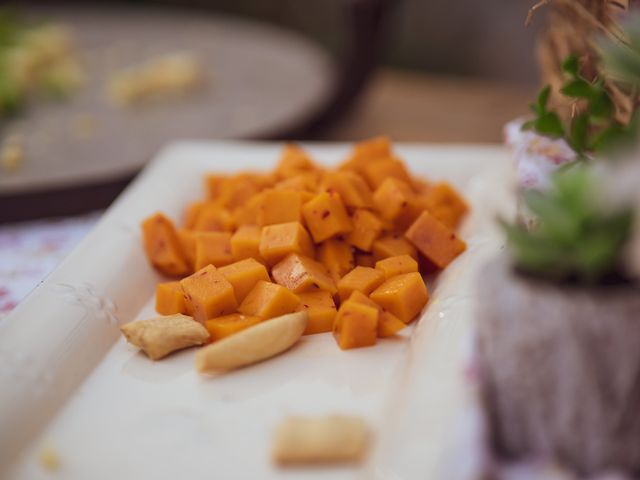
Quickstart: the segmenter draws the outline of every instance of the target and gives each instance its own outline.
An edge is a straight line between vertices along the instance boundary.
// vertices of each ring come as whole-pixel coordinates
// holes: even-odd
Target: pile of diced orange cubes
[[[178,279],[157,285],[156,310],[163,315],[183,313],[204,324],[213,342],[279,315],[303,310],[308,312],[306,335],[332,331],[341,349],[375,345],[378,338],[392,336],[420,315],[429,297],[421,272],[443,269],[466,248],[455,230],[468,208],[467,204],[450,184],[414,178],[393,151],[388,138],[380,137],[356,144],[350,156],[338,168],[328,169],[315,164],[304,150],[294,145],[286,145],[274,170],[268,173],[210,174],[205,177],[206,198],[187,207],[180,228],[160,212],[148,218],[142,224],[145,251],[151,263],[160,271]]]

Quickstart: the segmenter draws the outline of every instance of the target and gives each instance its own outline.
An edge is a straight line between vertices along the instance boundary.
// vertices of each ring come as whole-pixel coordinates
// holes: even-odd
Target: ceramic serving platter
[[[474,293],[477,268],[502,247],[493,226],[496,212],[509,203],[504,181],[508,155],[501,147],[400,145],[395,148],[414,173],[433,179],[448,179],[461,189],[473,207],[460,232],[470,247],[430,286],[432,299],[421,319],[395,339],[381,340],[376,347],[341,352],[330,334],[308,336],[287,353],[256,366],[213,377],[200,377],[194,370],[194,350],[183,351],[155,364],[122,340],[118,325],[152,315],[153,293],[160,276],[149,267],[142,251],[139,225],[142,219],[159,209],[177,220],[186,204],[202,196],[202,175],[208,171],[232,173],[243,169],[272,169],[282,145],[278,144],[185,141],[166,147],[117,201],[75,251],[0,324],[0,479],[103,479],[126,478],[253,479],[452,478],[449,445],[456,421],[473,395],[464,377],[472,336]],[[371,451],[364,465],[349,467],[281,470],[270,463],[270,438],[277,423],[288,414],[328,414],[332,412],[364,416],[373,430]],[[346,156],[350,146],[341,144],[313,144],[306,146],[319,162],[334,166]],[[58,470],[46,469],[42,455],[57,458]]]

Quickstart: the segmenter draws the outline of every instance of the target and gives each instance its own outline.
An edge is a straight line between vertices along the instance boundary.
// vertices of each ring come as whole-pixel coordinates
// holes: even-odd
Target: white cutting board
[[[152,478],[156,479],[385,478],[444,478],[448,434],[456,416],[470,400],[463,373],[472,333],[475,272],[485,259],[501,249],[493,227],[495,211],[506,202],[504,175],[508,152],[493,146],[453,146],[399,145],[396,149],[415,174],[454,182],[470,200],[473,210],[460,231],[470,248],[437,279],[430,304],[419,322],[396,339],[381,340],[374,348],[340,351],[330,334],[307,336],[288,353],[258,365],[213,378],[197,376],[193,366],[194,350],[184,351],[154,364],[121,339],[117,326],[137,318],[152,315],[152,299],[158,276],[148,265],[141,248],[139,222],[158,209],[177,219],[186,203],[202,196],[202,176],[206,171],[233,172],[244,169],[271,169],[279,154],[281,144],[186,141],[168,146],[108,211],[80,246],[0,325],[0,477],[11,479],[77,479]],[[364,466],[284,470],[273,467],[269,455],[270,435],[281,418],[291,414],[347,413],[364,416],[373,428],[376,441]],[[350,146],[334,144],[314,144],[307,146],[318,161],[331,166],[344,158]],[[60,461],[59,471],[49,472],[38,461],[43,448],[55,451]]]

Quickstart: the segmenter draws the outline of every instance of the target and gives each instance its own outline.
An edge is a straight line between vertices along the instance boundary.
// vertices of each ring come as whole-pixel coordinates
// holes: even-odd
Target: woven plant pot
[[[640,290],[637,285],[628,284],[590,288],[560,285],[532,279],[515,272],[504,257],[487,266],[482,275],[479,287],[478,352],[482,375],[483,395],[489,422],[493,446],[499,456],[514,459],[527,457],[552,458],[583,474],[592,474],[611,467],[635,474],[640,473]]]

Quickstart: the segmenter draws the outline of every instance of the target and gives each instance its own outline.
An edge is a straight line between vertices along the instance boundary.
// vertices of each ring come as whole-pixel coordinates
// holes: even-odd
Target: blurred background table
[[[324,139],[334,141],[350,141],[378,134],[387,134],[395,141],[418,142],[466,142],[493,143],[502,141],[502,128],[506,122],[526,113],[528,104],[535,94],[535,88],[527,86],[481,78],[439,75],[383,68],[374,77],[358,105],[346,116],[323,135]]]

